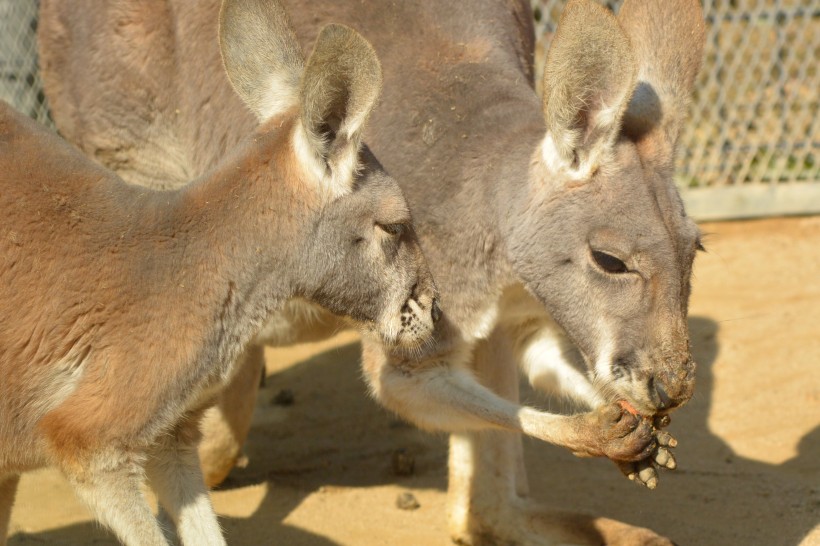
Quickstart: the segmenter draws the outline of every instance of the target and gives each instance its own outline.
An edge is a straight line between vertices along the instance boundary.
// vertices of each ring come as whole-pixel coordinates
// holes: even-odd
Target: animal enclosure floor
[[[697,393],[691,403],[674,415],[671,430],[679,440],[677,471],[664,473],[657,491],[645,491],[624,479],[608,461],[578,459],[561,449],[527,440],[527,465],[534,497],[551,506],[599,514],[653,528],[683,545],[820,545],[820,217],[705,224],[707,253],[697,257],[690,320],[693,350],[699,364]],[[213,497],[230,545],[354,546],[421,546],[446,544],[446,436],[421,433],[381,410],[368,397],[357,366],[359,350],[355,335],[347,332],[326,343],[268,351],[268,378],[259,398],[245,468],[235,470]],[[11,522],[11,546],[117,544],[110,534],[92,522],[61,477],[49,469],[24,476]],[[396,476],[393,454],[400,449],[415,462],[413,475]],[[399,510],[395,501],[402,492],[411,492],[421,506],[414,510]],[[548,407],[552,402],[527,390],[526,401]]]

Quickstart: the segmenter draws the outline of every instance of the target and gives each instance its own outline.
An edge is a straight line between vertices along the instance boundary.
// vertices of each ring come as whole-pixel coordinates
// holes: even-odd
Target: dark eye
[[[392,224],[377,224],[380,229],[393,236],[397,237],[403,234],[406,228],[406,225],[401,223],[394,223]]]
[[[626,273],[628,269],[624,262],[618,258],[609,254],[599,251],[594,251],[593,249],[592,254],[593,258],[600,267],[607,272],[615,274]]]

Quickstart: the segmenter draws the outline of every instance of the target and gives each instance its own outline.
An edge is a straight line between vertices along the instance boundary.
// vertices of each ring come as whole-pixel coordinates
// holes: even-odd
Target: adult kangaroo
[[[442,324],[434,346],[410,359],[364,339],[364,370],[378,400],[421,426],[451,432],[449,512],[451,537],[461,544],[669,543],[653,532],[606,519],[549,512],[528,499],[519,432],[562,445],[581,455],[604,455],[619,461],[633,478],[651,487],[658,481],[652,464],[673,467],[669,436],[624,412],[615,402],[621,399],[642,415],[665,415],[691,398],[695,379],[686,321],[692,261],[700,245],[698,228],[686,215],[672,180],[676,144],[705,41],[698,0],[626,0],[618,17],[588,0],[574,0],[567,6],[546,62],[543,103],[533,92],[532,77],[533,29],[527,1],[427,2],[368,2],[320,0],[311,3],[285,2],[303,47],[311,44],[324,22],[340,21],[360,31],[373,43],[385,67],[384,99],[371,118],[367,140],[398,179],[410,203],[421,243],[441,291]],[[149,183],[159,172],[189,173],[211,164],[233,145],[249,118],[218,76],[218,54],[209,45],[218,2],[112,2],[105,8],[44,0],[40,36],[46,89],[59,129],[88,153],[136,182]],[[211,444],[229,464],[246,430],[249,416],[231,405],[252,391],[255,372],[232,384],[205,434],[230,433]],[[520,368],[536,388],[571,398],[594,410],[574,416],[554,415],[518,405],[517,375]],[[294,312],[277,323],[274,342],[298,338],[303,322]],[[252,358],[245,369],[259,370]]]
[[[227,1],[222,12],[220,41],[229,79],[257,119],[240,145],[213,170],[174,191],[158,191],[127,183],[45,129],[0,101],[0,257],[0,523],[0,545],[4,543],[19,473],[49,465],[57,466],[99,521],[112,529],[126,546],[168,545],[140,488],[146,475],[186,546],[224,544],[202,477],[196,450],[199,416],[233,375],[238,356],[276,310],[298,297],[342,316],[381,343],[411,351],[430,342],[437,317],[435,287],[417,241],[402,192],[360,142],[363,126],[380,93],[382,73],[373,48],[351,28],[333,24],[324,28],[307,63],[278,4]]]

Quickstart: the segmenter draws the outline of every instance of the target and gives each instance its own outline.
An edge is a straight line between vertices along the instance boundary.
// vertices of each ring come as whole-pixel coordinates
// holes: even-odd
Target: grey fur
[[[686,316],[692,262],[700,234],[686,214],[671,178],[675,142],[702,51],[702,16],[696,0],[627,0],[620,21],[587,1],[572,1],[560,30],[547,69],[547,105],[542,105],[532,89],[533,29],[528,1],[431,2],[426,0],[361,4],[331,0],[307,3],[285,1],[303,48],[312,43],[324,24],[338,21],[358,30],[374,45],[384,69],[384,92],[364,137],[391,173],[395,174],[411,206],[422,246],[440,290],[445,317],[435,345],[418,360],[367,341],[364,368],[379,400],[421,425],[455,432],[451,462],[451,534],[466,545],[490,541],[541,544],[540,531],[547,529],[566,542],[664,541],[650,532],[603,519],[566,518],[527,505],[516,495],[526,491],[519,441],[513,436],[486,432],[487,427],[519,430],[584,454],[637,457],[648,444],[643,432],[626,435],[623,444],[614,441],[606,403],[626,397],[644,413],[665,412],[691,397],[694,371],[689,352]],[[544,331],[555,337],[568,364],[591,376],[600,400],[580,400],[606,404],[599,412],[565,418],[523,408],[504,399],[517,400],[516,361],[529,340]],[[189,155],[205,164],[221,150],[206,138],[192,136],[192,124],[218,128],[228,147],[242,119],[231,100],[220,100],[220,81],[200,82],[197,74],[214,70],[208,47],[184,29],[186,19],[208,21],[213,8],[200,6],[172,22],[197,70],[180,75],[195,98],[217,100],[219,110],[193,111],[182,105],[187,115],[163,127],[192,148]],[[102,121],[98,112],[118,111],[120,101],[141,107],[140,96],[121,87],[115,101],[91,101],[86,90],[77,100],[55,87],[56,76],[45,74],[57,122],[94,155],[96,134],[133,143],[133,133],[148,141],[156,126],[131,116]],[[66,42],[62,49],[75,51],[52,65],[66,76],[108,71],[118,60],[85,57],[84,49]],[[632,271],[624,275],[608,274],[594,261],[592,250],[608,252],[623,260]],[[576,136],[556,139],[555,169],[545,167],[542,146],[547,131]],[[140,176],[154,168],[158,159],[129,154],[125,163]],[[602,377],[591,368],[605,356],[611,377]],[[89,13],[102,32],[107,21]],[[601,105],[615,108],[609,116],[600,117]],[[60,24],[72,26],[67,13]],[[660,50],[661,64],[651,61]]]

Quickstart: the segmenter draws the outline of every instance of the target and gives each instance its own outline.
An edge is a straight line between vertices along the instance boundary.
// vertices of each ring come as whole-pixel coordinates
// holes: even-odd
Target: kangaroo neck
[[[219,316],[217,330],[243,332],[242,337],[249,337],[273,311],[294,295],[293,263],[301,231],[295,219],[301,204],[295,204],[293,186],[284,180],[277,157],[286,139],[258,134],[217,169],[175,192],[153,192],[150,201],[138,215],[142,218],[140,254],[141,269],[155,272],[157,286],[172,284],[185,287],[186,297],[212,316]]]

